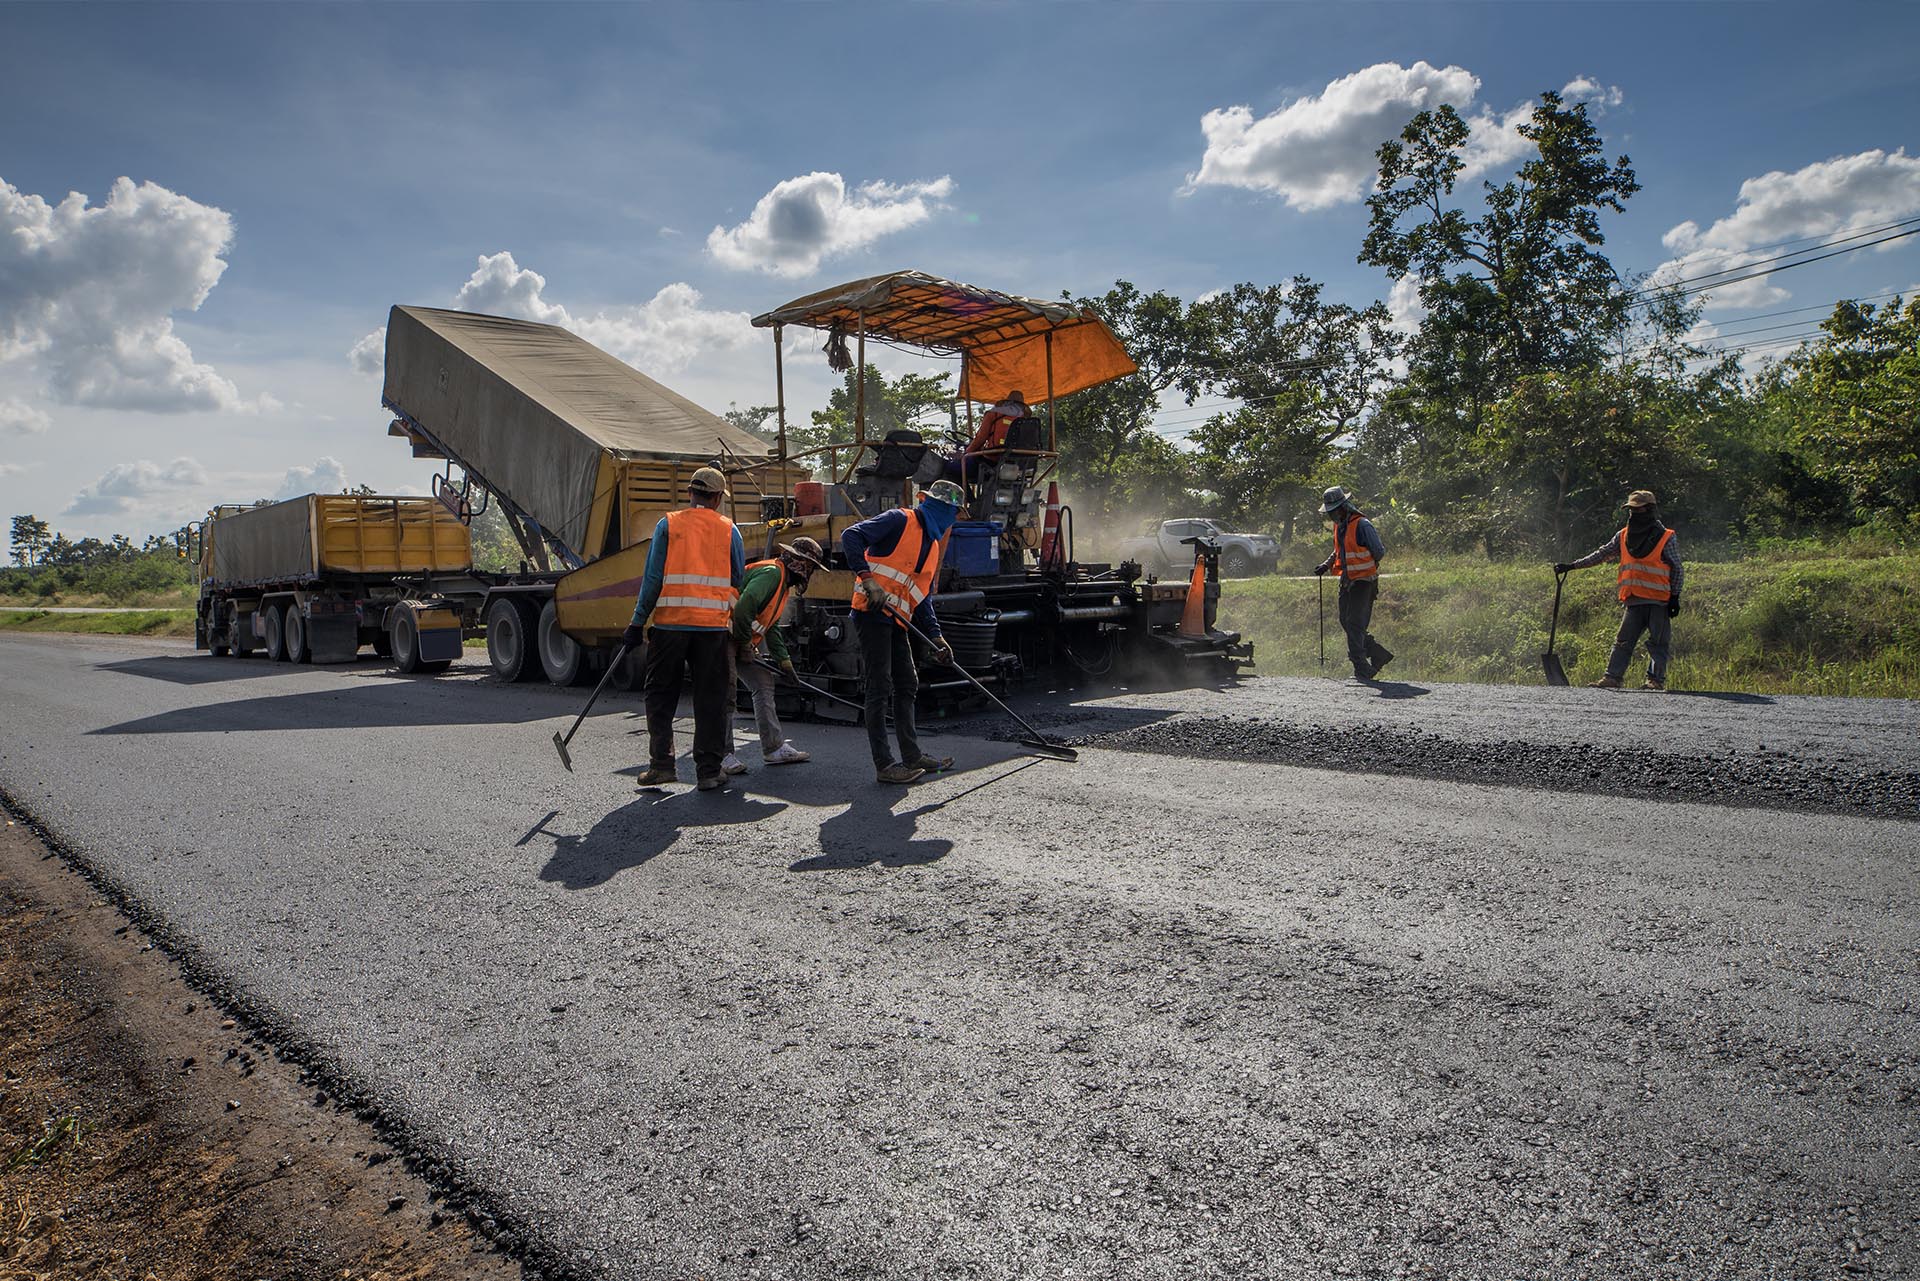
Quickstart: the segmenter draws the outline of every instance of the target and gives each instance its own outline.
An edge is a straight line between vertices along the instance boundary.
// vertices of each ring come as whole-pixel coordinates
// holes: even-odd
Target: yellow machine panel
[[[588,644],[617,637],[629,624],[641,587],[651,539],[602,558],[564,576],[556,585],[554,599],[558,624],[563,631],[577,641]]]

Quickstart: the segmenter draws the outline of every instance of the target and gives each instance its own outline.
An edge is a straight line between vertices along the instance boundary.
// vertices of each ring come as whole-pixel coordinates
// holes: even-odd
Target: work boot
[[[726,774],[720,773],[699,778],[697,784],[697,791],[711,791],[725,789],[728,785],[728,778]]]
[[[1588,684],[1590,688],[1616,690],[1622,688],[1622,681],[1618,677],[1608,674]]]
[[[763,758],[765,764],[769,766],[778,766],[807,762],[810,758],[810,754],[803,750],[797,748],[788,740],[772,751],[764,753]]]
[[[1645,690],[1660,692],[1664,692],[1667,687],[1663,678],[1648,676],[1641,688]]]
[[[1365,645],[1366,653],[1372,668],[1372,673],[1376,678],[1380,671],[1394,659],[1394,654],[1369,636]]]
[[[876,776],[877,782],[885,784],[910,784],[922,777],[924,770],[902,763],[893,763],[878,769]]]
[[[729,752],[722,761],[722,770],[726,775],[735,776],[748,772],[748,765],[735,753]]]
[[[915,760],[907,763],[910,767],[929,773],[943,772],[952,769],[955,760],[950,757],[937,757],[924,753]]]
[[[1353,667],[1353,679],[1363,683],[1370,683],[1374,680],[1373,672],[1370,668],[1356,663]]]
[[[658,787],[677,782],[677,771],[672,765],[666,766],[652,766],[637,779],[638,788]]]

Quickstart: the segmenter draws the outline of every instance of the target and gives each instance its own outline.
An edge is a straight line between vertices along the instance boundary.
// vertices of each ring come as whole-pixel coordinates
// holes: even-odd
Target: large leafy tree
[[[1159,291],[1148,293],[1124,279],[1098,298],[1069,299],[1101,315],[1138,366],[1136,373],[1060,399],[1057,426],[1063,485],[1081,513],[1103,520],[1128,509],[1155,518],[1186,495],[1187,456],[1151,429],[1163,396],[1190,382],[1197,338],[1187,305],[1175,295]]]
[[[35,564],[47,547],[51,538],[48,522],[29,514],[12,516],[10,550],[16,565],[27,566]]]
[[[1629,323],[1635,299],[1603,252],[1602,212],[1619,212],[1640,186],[1625,155],[1609,162],[1584,104],[1569,104],[1548,91],[1518,131],[1533,147],[1513,178],[1501,184],[1484,183],[1477,212],[1468,210],[1456,196],[1471,130],[1450,105],[1417,114],[1398,138],[1380,146],[1377,191],[1367,199],[1371,222],[1358,260],[1385,269],[1392,279],[1413,278],[1427,314],[1411,353],[1413,370],[1429,397],[1452,399],[1470,421],[1526,374],[1598,364]]]
[[[1292,538],[1295,522],[1340,445],[1350,437],[1389,386],[1400,342],[1383,303],[1360,309],[1324,300],[1321,285],[1301,275],[1287,283],[1263,287],[1243,283],[1194,305],[1192,311],[1193,357],[1181,381],[1190,394],[1205,390],[1244,402],[1242,408],[1215,416],[1194,433],[1197,472],[1219,498],[1224,515],[1258,524],[1278,520],[1285,538]]]
[[[870,362],[865,368],[864,404],[859,405],[865,424],[865,438],[871,441],[883,439],[890,430],[913,429],[927,436],[950,427],[954,393],[950,373],[925,374],[908,372],[890,381]],[[847,371],[841,386],[835,388],[825,409],[812,412],[808,423],[788,422],[788,456],[802,454],[854,440],[857,387],[852,369]],[[825,455],[810,460],[820,471],[826,468]],[[843,452],[841,462],[844,467],[849,457]]]

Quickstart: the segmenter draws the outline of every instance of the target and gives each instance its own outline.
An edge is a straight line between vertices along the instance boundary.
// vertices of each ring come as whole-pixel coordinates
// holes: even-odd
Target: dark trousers
[[[1371,675],[1372,668],[1367,649],[1372,639],[1369,630],[1371,617],[1378,592],[1378,579],[1341,579],[1338,596],[1338,620],[1346,636],[1349,658],[1355,672]]]
[[[691,669],[695,726],[693,752],[697,778],[717,776],[730,741],[730,707],[733,685],[729,648],[732,640],[726,630],[680,631],[655,627],[649,631],[643,673],[651,766],[671,769],[675,753],[673,723],[680,695],[683,669]]]
[[[1608,666],[1608,674],[1617,680],[1624,678],[1634,651],[1643,633],[1647,639],[1649,678],[1664,681],[1669,658],[1672,622],[1665,602],[1631,601],[1626,604]]]
[[[864,665],[864,716],[876,769],[893,763],[887,735],[886,714],[891,704],[902,762],[912,762],[921,756],[914,719],[917,690],[917,673],[908,632],[883,611],[869,610],[853,612]]]

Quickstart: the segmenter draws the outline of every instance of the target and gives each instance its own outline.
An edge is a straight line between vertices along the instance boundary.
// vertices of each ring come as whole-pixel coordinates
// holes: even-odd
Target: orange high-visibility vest
[[[671,512],[666,518],[668,539],[661,593],[649,618],[652,624],[688,628],[729,630],[738,593],[731,580],[733,521],[712,508],[692,507]]]
[[[1377,565],[1371,552],[1359,539],[1357,526],[1361,517],[1356,515],[1337,525],[1335,533],[1334,569],[1340,577],[1348,579],[1371,579],[1377,577]]]
[[[1639,600],[1665,602],[1671,598],[1671,570],[1663,558],[1664,550],[1675,534],[1671,528],[1665,531],[1647,557],[1635,558],[1629,554],[1627,528],[1619,531],[1620,561],[1618,576],[1618,592],[1620,601]]]
[[[780,576],[776,590],[751,623],[751,648],[757,650],[762,646],[766,633],[777,624],[785,603],[790,585],[790,576],[784,563],[776,558],[754,562],[746,567],[749,574],[768,566],[776,568]]]
[[[912,510],[900,509],[906,515],[906,525],[893,551],[885,556],[869,554],[868,563],[875,580],[879,582],[887,600],[887,612],[904,628],[918,604],[927,599],[936,578],[941,557],[941,542],[927,538],[919,517]],[[869,608],[865,593],[857,582],[851,601],[853,609],[863,611]]]

